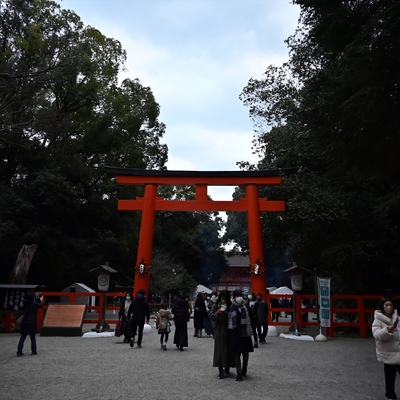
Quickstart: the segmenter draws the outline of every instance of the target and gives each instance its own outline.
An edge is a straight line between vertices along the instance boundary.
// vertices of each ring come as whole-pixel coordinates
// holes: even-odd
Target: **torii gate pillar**
[[[265,270],[264,256],[262,240],[262,235],[260,214],[258,186],[253,184],[246,185],[246,196],[248,203],[247,215],[248,223],[248,233],[250,256],[250,264],[255,263],[250,267],[252,291],[256,294],[261,292],[266,300],[266,287]]]
[[[148,291],[150,276],[150,265],[152,253],[152,246],[154,233],[155,213],[155,205],[157,190],[157,184],[145,184],[144,201],[140,229],[140,234],[139,239],[135,277],[134,285],[136,294],[141,289]]]

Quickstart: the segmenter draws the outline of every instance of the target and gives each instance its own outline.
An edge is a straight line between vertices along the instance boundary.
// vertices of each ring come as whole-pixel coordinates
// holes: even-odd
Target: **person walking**
[[[214,302],[210,312],[210,318],[214,324],[213,339],[214,337],[213,367],[218,367],[219,372],[218,379],[224,379],[225,375],[229,374],[230,367],[235,365],[232,362],[232,357],[230,356],[228,342],[228,311],[231,304],[230,299],[230,295],[228,291],[222,290],[218,296],[216,302]]]
[[[202,338],[202,332],[204,328],[204,320],[206,313],[207,315],[206,307],[204,301],[203,295],[202,293],[198,293],[195,301],[194,308],[194,335],[192,336]]]
[[[262,298],[262,294],[258,292],[257,297],[257,302],[258,306],[257,311],[257,331],[260,345],[261,344],[266,344],[266,338],[268,331],[268,306],[266,302]]]
[[[167,309],[167,304],[163,304],[158,313],[156,319],[156,329],[158,330],[158,334],[160,334],[160,339],[161,349],[166,350],[167,350],[167,344],[169,336],[169,334],[171,330],[171,325],[170,321],[173,319],[173,315],[170,313],[172,312]]]
[[[383,362],[384,364],[385,392],[386,400],[394,400],[398,398],[395,392],[395,381],[397,372],[400,372],[400,344],[399,331],[397,327],[398,321],[398,314],[396,309],[395,309],[392,301],[385,298],[383,298],[378,302],[377,309],[374,313],[374,320],[372,326],[372,331],[376,344],[376,353],[378,361]]]
[[[123,343],[129,343],[131,338],[132,336],[133,338],[132,331],[132,326],[131,321],[128,320],[128,316],[129,308],[132,302],[132,296],[130,292],[127,292],[124,299],[122,300],[118,316],[119,316],[119,320],[123,321],[122,322],[121,332],[123,333],[124,337]]]
[[[150,320],[150,308],[145,296],[146,292],[142,289],[137,293],[136,297],[132,302],[129,308],[128,315],[128,320],[132,322],[132,332],[133,336],[130,340],[130,347],[134,347],[135,343],[135,339],[136,331],[138,331],[137,348],[142,348],[141,342],[142,344],[143,331],[145,322]]]
[[[237,374],[235,380],[238,381],[242,381],[242,377],[246,376],[248,367],[249,353],[254,351],[251,337],[253,332],[252,331],[250,317],[241,291],[237,289],[233,291],[233,301],[228,313],[228,335],[229,349],[233,355],[234,359],[234,362]]]
[[[208,294],[206,295],[206,299],[204,300],[205,308],[206,312],[204,316],[204,327],[207,338],[211,338],[212,331],[212,327],[211,320],[209,314],[211,309],[217,298],[217,296],[213,293],[212,295]]]
[[[254,293],[252,293],[248,295],[247,306],[248,307],[251,324],[254,340],[254,348],[258,348],[258,337],[257,333],[258,319],[258,314],[259,304],[256,300],[256,297]]]
[[[210,298],[210,299],[206,305],[207,312],[210,324],[210,335],[213,335],[214,327],[214,321],[211,319],[210,314],[213,307],[216,302],[217,302],[218,296],[216,292],[213,292]],[[205,325],[206,333],[207,333],[206,319],[205,321]]]
[[[179,350],[182,352],[184,347],[188,347],[188,337],[187,324],[190,318],[189,307],[189,303],[186,299],[184,293],[179,293],[174,303],[171,311],[172,311],[174,323],[175,324],[174,343]]]
[[[278,298],[274,297],[272,297],[270,302],[271,308],[272,308],[276,309],[280,307],[280,304]],[[279,318],[280,312],[279,312],[275,310],[275,311],[272,312],[272,322],[277,321],[275,322],[279,322]]]
[[[26,296],[23,301],[24,309],[24,314],[22,322],[20,327],[21,331],[21,336],[17,348],[17,357],[20,357],[24,355],[23,350],[25,340],[28,335],[30,336],[31,346],[31,355],[37,355],[37,345],[36,341],[37,325],[37,315],[38,309],[43,308],[43,296],[39,292],[36,298],[33,292],[28,292]]]

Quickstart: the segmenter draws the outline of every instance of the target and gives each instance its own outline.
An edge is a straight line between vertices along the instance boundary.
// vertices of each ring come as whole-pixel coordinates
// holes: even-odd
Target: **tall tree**
[[[106,37],[94,28],[84,25],[76,14],[68,10],[62,10],[57,3],[45,0],[0,0],[0,238],[0,254],[4,265],[10,266],[9,271],[2,271],[0,276],[3,280],[9,273],[22,244],[36,243],[38,247],[30,271],[30,281],[59,289],[78,279],[94,280],[87,271],[107,260],[117,269],[133,269],[138,231],[138,216],[134,213],[121,215],[117,212],[116,199],[141,194],[139,189],[118,187],[106,176],[103,165],[114,165],[127,167],[164,169],[167,158],[167,146],[160,143],[166,127],[158,121],[159,108],[150,89],[142,86],[138,80],[125,80],[119,87],[117,78],[127,56],[118,41]]]
[[[400,18],[400,2],[388,0],[349,0],[345,1],[317,0],[295,0],[301,8],[300,24],[294,35],[287,39],[291,59],[281,67],[268,67],[263,80],[251,79],[241,94],[241,99],[249,108],[256,132],[254,144],[262,157],[258,169],[298,166],[299,174],[285,178],[283,187],[262,190],[260,194],[271,199],[282,198],[287,200],[287,212],[279,215],[263,214],[263,232],[266,242],[281,250],[283,257],[317,267],[326,274],[334,277],[338,289],[348,291],[378,291],[400,278],[397,266],[400,213],[398,200],[400,187],[398,177],[399,161],[396,155],[400,148],[399,115],[396,111],[399,103],[399,59],[400,41],[398,33]]]

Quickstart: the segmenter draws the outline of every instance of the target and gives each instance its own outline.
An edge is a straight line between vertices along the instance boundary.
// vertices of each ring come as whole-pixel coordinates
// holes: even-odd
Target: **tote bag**
[[[122,326],[122,322],[123,321],[119,320],[116,325],[115,330],[115,335],[116,337],[120,337],[121,335]]]

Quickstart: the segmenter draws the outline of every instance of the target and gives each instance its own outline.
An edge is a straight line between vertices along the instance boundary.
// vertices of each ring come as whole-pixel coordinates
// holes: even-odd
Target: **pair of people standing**
[[[209,339],[212,334],[212,322],[209,315],[212,307],[218,298],[215,293],[211,294],[213,295],[207,294],[205,299],[203,293],[198,293],[195,301],[194,322],[194,337],[203,337],[203,329],[205,330],[205,334]]]
[[[220,372],[218,376],[221,380],[225,373],[229,372],[229,368],[235,366],[237,374],[235,380],[242,381],[242,377],[247,375],[249,353],[254,351],[251,337],[253,333],[251,325],[250,316],[246,303],[240,290],[234,290],[232,297],[232,304],[229,305],[229,292],[225,291],[221,291],[217,301],[212,308],[210,315],[215,324],[214,331],[214,349],[213,366],[218,367]]]
[[[133,299],[131,293],[128,292],[121,304],[119,312],[119,319],[122,320],[122,331],[124,335],[124,342],[128,343],[129,341],[131,347],[134,347],[136,333],[138,332],[137,348],[141,348],[143,334],[144,324],[150,320],[150,308],[145,296],[146,292],[142,288],[137,294],[135,299]]]

